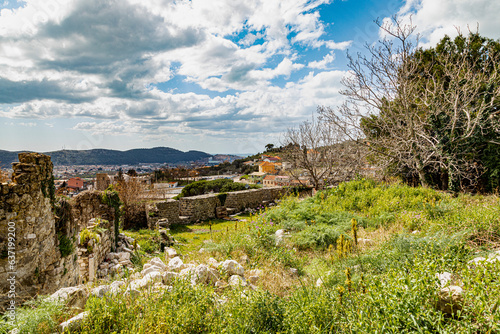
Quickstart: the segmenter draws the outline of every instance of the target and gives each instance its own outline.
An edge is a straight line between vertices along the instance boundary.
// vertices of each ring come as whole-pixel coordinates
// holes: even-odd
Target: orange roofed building
[[[69,188],[78,189],[82,189],[84,185],[84,181],[79,177],[74,177],[76,178],[70,178],[67,183],[67,187]]]
[[[259,172],[263,173],[274,174],[276,173],[275,164],[270,162],[263,162],[259,164]]]

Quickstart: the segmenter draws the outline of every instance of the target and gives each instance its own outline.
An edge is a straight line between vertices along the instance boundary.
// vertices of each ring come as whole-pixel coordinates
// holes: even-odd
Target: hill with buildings
[[[103,149],[81,150],[62,150],[50,152],[44,152],[44,154],[49,155],[54,165],[111,165],[116,164],[120,165],[127,164],[131,165],[142,163],[173,163],[194,161],[212,157],[207,153],[193,150],[186,152],[167,147],[158,147],[149,149],[134,149],[123,151]],[[17,154],[23,151],[15,152],[0,150],[0,165],[7,167],[13,162],[17,161]]]

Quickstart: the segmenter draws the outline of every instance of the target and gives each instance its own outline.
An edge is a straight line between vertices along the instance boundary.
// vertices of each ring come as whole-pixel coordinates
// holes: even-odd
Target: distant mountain
[[[92,165],[96,164],[105,165],[130,165],[142,163],[173,163],[193,161],[211,157],[211,155],[200,151],[192,151],[184,152],[172,148],[164,147],[158,147],[149,149],[135,149],[124,151],[102,149],[84,150],[62,150],[51,152],[41,152],[50,156],[54,165]],[[7,167],[13,162],[18,161],[17,153],[26,151],[13,152],[0,150],[0,165]]]

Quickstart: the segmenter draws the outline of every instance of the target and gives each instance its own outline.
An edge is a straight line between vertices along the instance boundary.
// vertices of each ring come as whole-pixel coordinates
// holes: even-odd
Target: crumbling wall
[[[217,210],[222,207],[232,208],[238,211],[242,211],[246,208],[254,208],[280,198],[287,192],[283,187],[270,187],[268,188],[254,189],[232,192],[225,194],[207,194],[198,196],[184,197],[177,201],[174,200],[160,201],[149,203],[146,208],[146,213],[148,220],[148,227],[155,228],[159,222],[166,219],[168,224],[173,224],[195,222],[199,220],[205,220],[215,218]]]
[[[96,269],[104,260],[106,256],[112,249],[115,241],[114,224],[115,213],[113,208],[104,203],[102,199],[102,192],[98,191],[84,191],[72,199],[72,211],[75,221],[80,227],[81,230],[86,229],[93,231],[99,229],[99,242],[93,241],[90,247],[78,245],[78,258],[80,282],[92,281],[95,276]]]
[[[180,199],[179,204],[179,212],[180,216],[186,216],[190,217],[190,221],[205,220],[215,218],[216,207],[221,206],[221,202],[217,194],[207,194],[203,195],[188,197],[184,197]]]
[[[13,170],[12,183],[0,185],[0,292],[0,310],[13,300],[8,294],[14,289],[16,304],[37,294],[46,294],[51,293],[62,287],[74,285],[78,282],[77,252],[74,246],[77,234],[79,230],[77,225],[70,221],[56,228],[56,218],[53,213],[54,193],[52,170],[53,166],[49,156],[35,153],[20,153],[19,158],[19,163],[13,163]],[[59,244],[62,239],[67,243],[66,256],[62,256]],[[9,282],[16,282],[12,286]]]

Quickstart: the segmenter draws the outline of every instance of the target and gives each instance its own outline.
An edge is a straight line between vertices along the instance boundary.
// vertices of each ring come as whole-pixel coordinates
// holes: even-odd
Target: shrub
[[[62,257],[65,257],[73,253],[75,247],[73,242],[70,238],[65,235],[61,234],[58,234],[59,244],[59,248]]]

